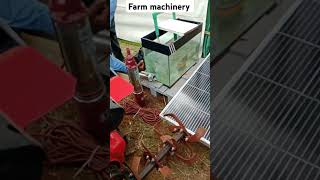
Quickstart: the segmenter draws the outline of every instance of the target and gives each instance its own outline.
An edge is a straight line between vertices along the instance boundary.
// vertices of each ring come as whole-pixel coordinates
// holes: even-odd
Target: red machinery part
[[[108,104],[108,95],[102,79],[96,68],[97,57],[96,56],[96,47],[93,41],[93,36],[89,19],[89,16],[85,7],[81,0],[52,0],[50,3],[50,8],[52,12],[58,39],[65,63],[68,71],[77,79],[76,90],[74,98],[79,106],[81,127],[91,134],[95,136],[100,143],[104,143],[107,139],[106,134],[108,130],[108,121],[104,113],[109,109]]]
[[[133,93],[135,97],[135,101],[142,107],[145,106],[143,88],[141,84],[138,66],[133,56],[132,56],[129,48],[127,48],[127,57],[125,58],[125,62],[126,66],[128,69],[128,74],[130,81],[134,88],[134,92]]]
[[[136,67],[138,67],[136,62],[133,56],[132,56],[129,48],[126,49],[127,53],[127,58],[126,56],[125,63],[126,65],[129,70],[133,69],[134,70],[138,68]]]
[[[114,131],[110,133],[110,163],[116,163],[120,165],[124,163],[125,161],[125,153],[126,143],[125,141],[117,131]]]

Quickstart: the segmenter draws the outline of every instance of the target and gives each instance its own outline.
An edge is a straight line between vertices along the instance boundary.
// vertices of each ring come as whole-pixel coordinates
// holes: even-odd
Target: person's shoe
[[[139,50],[139,51],[135,56],[136,63],[138,64],[139,71],[144,71],[145,69],[144,59],[144,55],[141,47]]]

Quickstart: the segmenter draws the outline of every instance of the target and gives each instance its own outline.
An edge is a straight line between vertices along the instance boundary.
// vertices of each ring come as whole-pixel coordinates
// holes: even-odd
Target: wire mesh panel
[[[276,180],[280,179],[293,180],[320,179],[320,59],[320,27],[320,11],[320,1],[311,0],[297,1],[275,29],[255,52],[223,91],[214,109],[216,115],[211,125],[212,129],[211,137],[212,143],[211,149],[212,167],[212,174],[219,179],[259,180],[264,179]]]
[[[186,127],[191,133],[196,131],[197,128],[202,127],[208,130],[203,139],[202,140],[206,145],[210,145],[210,138],[209,134],[210,124],[210,56],[208,56],[201,64],[192,76],[185,84],[181,89],[173,98],[161,113],[160,116],[166,119],[171,122],[174,122],[169,118],[162,115],[169,113],[173,113],[177,115],[182,121]]]

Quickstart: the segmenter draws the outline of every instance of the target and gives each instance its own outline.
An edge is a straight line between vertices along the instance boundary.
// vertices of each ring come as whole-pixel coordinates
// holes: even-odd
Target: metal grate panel
[[[320,36],[320,12],[316,12],[320,7],[320,1],[307,0],[303,1],[297,1],[275,29],[248,60],[219,96],[214,109],[216,117],[212,122],[212,144],[211,148],[212,168],[212,174],[219,179],[228,180],[238,179],[243,180],[275,180],[279,179],[290,180],[295,179],[299,180],[320,179],[320,59],[320,46],[318,46]]]
[[[319,7],[320,5],[320,1],[318,0],[306,0],[306,1],[302,3],[300,7],[295,11],[291,17],[280,30],[279,34],[282,34],[296,40],[306,42],[304,43],[315,45],[313,46],[319,47],[320,43],[320,23],[319,19],[320,15]]]
[[[202,140],[206,145],[210,146],[210,131],[209,133],[210,125],[210,56],[208,56],[200,65],[199,67],[191,77],[185,84],[181,89],[173,98],[161,113],[160,116],[167,119],[168,121],[172,122],[172,120],[168,118],[163,116],[164,114],[171,113],[175,114],[182,120],[186,127],[191,133],[195,132],[197,128],[202,127],[208,130],[203,139]]]

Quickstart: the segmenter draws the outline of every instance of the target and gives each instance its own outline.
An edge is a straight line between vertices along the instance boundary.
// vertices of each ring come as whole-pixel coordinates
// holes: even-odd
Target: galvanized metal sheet
[[[209,133],[210,125],[210,55],[208,55],[202,62],[198,68],[191,77],[173,98],[164,109],[161,113],[160,116],[170,122],[174,123],[174,121],[168,117],[164,117],[164,114],[170,113],[174,113],[181,119],[190,133],[194,133],[198,127],[202,127],[208,130],[203,139],[202,137],[202,142],[208,146],[210,145],[210,131]]]

